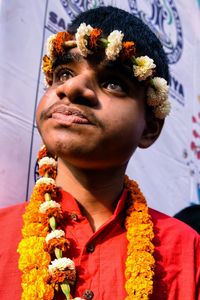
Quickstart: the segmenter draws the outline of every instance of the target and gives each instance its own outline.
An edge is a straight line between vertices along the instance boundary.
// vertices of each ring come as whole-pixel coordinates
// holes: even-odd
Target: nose
[[[87,74],[79,74],[67,80],[61,84],[56,88],[56,93],[60,100],[67,98],[70,102],[83,105],[90,106],[96,106],[98,101],[95,89],[95,84],[91,78],[92,77],[85,75]]]

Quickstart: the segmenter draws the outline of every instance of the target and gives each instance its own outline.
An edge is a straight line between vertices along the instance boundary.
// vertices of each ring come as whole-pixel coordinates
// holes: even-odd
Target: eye
[[[118,80],[108,80],[102,84],[102,87],[107,90],[107,91],[116,93],[121,94],[125,94],[126,92],[126,88],[125,88],[123,83]]]
[[[64,82],[73,77],[73,74],[71,70],[70,70],[65,66],[59,66],[55,69],[54,74],[54,82],[62,82],[60,83]]]
[[[111,82],[107,84],[107,89],[115,90],[116,91],[123,91],[123,89],[120,84],[114,83],[115,82]]]

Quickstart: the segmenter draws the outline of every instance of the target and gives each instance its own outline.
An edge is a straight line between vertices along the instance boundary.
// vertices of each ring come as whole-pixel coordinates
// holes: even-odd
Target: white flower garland
[[[57,202],[53,200],[51,200],[41,203],[40,207],[39,208],[39,212],[43,214],[45,214],[48,209],[51,208],[61,208],[61,205]]]
[[[55,229],[57,230],[52,230],[51,232],[47,234],[46,238],[45,239],[47,244],[51,239],[57,238],[55,239],[57,239],[65,236],[65,232],[63,230]]]
[[[71,259],[64,257],[60,258],[58,258],[53,260],[52,262],[51,260],[51,263],[48,268],[49,269],[49,273],[52,274],[56,272],[54,271],[60,270],[58,271],[63,271],[67,269],[70,270],[75,270],[75,266],[74,262]]]
[[[36,186],[38,186],[42,184],[51,185],[49,184],[55,185],[55,180],[51,178],[46,177],[43,177],[39,178],[36,182]]]
[[[45,157],[38,161],[39,168],[44,165],[48,165],[55,166],[56,168],[57,164],[57,163],[55,159],[53,158],[47,157]]]

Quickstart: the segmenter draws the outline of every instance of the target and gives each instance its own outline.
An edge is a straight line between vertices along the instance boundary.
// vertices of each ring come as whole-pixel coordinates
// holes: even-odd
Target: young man
[[[49,88],[42,98],[37,110],[37,123],[40,134],[46,147],[42,147],[38,157],[40,177],[36,184],[22,221],[25,204],[2,210],[1,215],[3,247],[1,249],[1,299],[91,299],[112,299],[195,300],[200,299],[200,243],[199,236],[185,224],[147,207],[146,202],[136,183],[124,176],[128,162],[137,147],[147,148],[158,138],[163,125],[164,119],[169,111],[169,103],[167,99],[167,82],[169,77],[165,54],[157,37],[139,20],[125,11],[111,7],[103,7],[80,14],[69,27],[67,32],[52,36],[48,41],[48,53],[43,59],[43,68]]]

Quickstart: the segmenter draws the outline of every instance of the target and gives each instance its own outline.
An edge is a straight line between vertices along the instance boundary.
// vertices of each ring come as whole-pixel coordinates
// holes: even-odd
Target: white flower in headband
[[[150,80],[150,86],[148,87],[147,94],[147,104],[150,106],[154,107],[153,111],[154,111],[155,116],[160,119],[162,119],[166,117],[169,113],[171,108],[171,105],[169,101],[167,100],[168,96],[169,86],[168,88],[167,82],[164,78],[156,77],[155,77]]]
[[[163,103],[158,106],[157,105],[154,109],[154,113],[156,118],[163,119],[168,115],[169,115],[171,108],[171,103],[167,100],[166,99]]]
[[[79,50],[84,57],[87,57],[87,55],[92,53],[92,51],[87,48],[88,42],[88,37],[90,36],[91,32],[94,29],[89,25],[84,24],[86,23],[82,23],[77,30],[77,34],[76,32],[75,37],[77,44],[77,46]]]
[[[156,65],[154,63],[153,59],[152,59],[147,56],[136,57],[135,59],[133,67],[134,76],[138,78],[139,81],[141,81],[145,80],[150,76],[152,75],[154,67],[155,69],[156,67]]]
[[[107,59],[112,61],[116,59],[120,52],[122,48],[122,40],[124,36],[124,34],[117,30],[113,30],[115,31],[111,32],[107,39],[108,43],[108,44],[105,51]]]
[[[56,37],[56,34],[54,34],[50,36],[49,37],[47,40],[47,56],[52,60],[54,60],[55,59],[53,55],[54,50],[54,46],[53,43]]]
[[[157,106],[161,104],[165,101],[167,100],[169,87],[168,88],[167,82],[164,78],[156,77],[155,77],[150,80],[150,85],[147,91],[147,104],[151,106]]]

